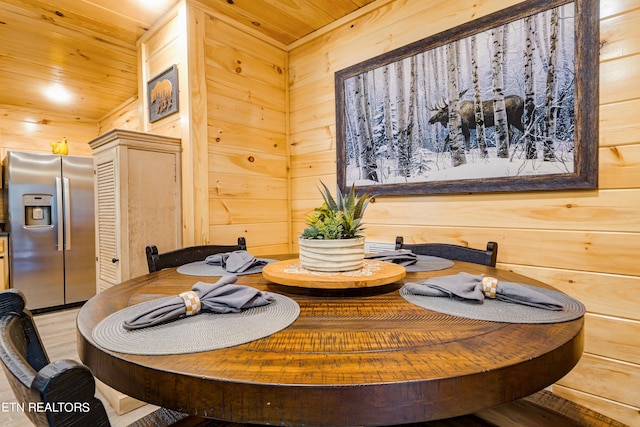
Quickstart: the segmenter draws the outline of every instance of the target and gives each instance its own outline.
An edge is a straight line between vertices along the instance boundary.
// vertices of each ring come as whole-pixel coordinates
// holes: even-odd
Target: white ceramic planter
[[[327,272],[337,272],[357,270],[363,266],[364,258],[364,249],[365,237],[357,237],[350,239],[327,240],[321,239],[307,239],[299,238],[299,255],[301,266],[309,270]]]

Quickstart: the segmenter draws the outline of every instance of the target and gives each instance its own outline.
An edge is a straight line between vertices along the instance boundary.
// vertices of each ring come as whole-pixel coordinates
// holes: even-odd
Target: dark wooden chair
[[[16,403],[24,407],[24,413],[35,426],[111,426],[103,402],[95,396],[95,380],[89,368],[73,360],[62,360],[50,362],[31,314],[25,307],[25,299],[20,291],[11,289],[0,292],[0,358],[8,381],[15,395]],[[177,425],[184,426],[193,426],[216,425],[215,421],[192,416],[164,408],[161,408],[131,424],[132,427]]]
[[[404,244],[402,236],[397,236],[395,244],[395,249],[410,249],[414,254],[423,255],[435,256],[452,260],[468,262],[494,267],[496,266],[497,258],[498,246],[497,242],[488,242],[486,250],[481,250],[457,245],[437,243],[409,244]]]
[[[192,262],[204,260],[208,256],[214,254],[247,249],[245,237],[239,237],[236,245],[205,245],[183,248],[159,254],[157,246],[153,245],[146,246],[146,255],[148,267],[150,273],[158,271],[167,268],[177,267]]]

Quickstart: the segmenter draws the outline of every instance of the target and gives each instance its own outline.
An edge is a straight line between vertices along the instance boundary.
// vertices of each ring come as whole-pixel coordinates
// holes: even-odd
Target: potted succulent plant
[[[362,267],[364,259],[364,236],[360,233],[364,230],[362,219],[367,206],[372,197],[367,192],[358,198],[353,185],[347,194],[342,194],[339,187],[334,198],[327,186],[321,182],[323,188],[319,189],[325,202],[306,217],[307,226],[299,236],[300,256],[301,266],[309,270],[333,272],[356,270]]]

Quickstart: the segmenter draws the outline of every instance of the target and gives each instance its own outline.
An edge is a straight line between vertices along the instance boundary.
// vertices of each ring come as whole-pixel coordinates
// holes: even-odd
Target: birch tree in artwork
[[[522,120],[525,131],[523,136],[525,145],[526,159],[533,159],[537,158],[534,111],[535,107],[535,85],[533,63],[535,47],[534,42],[535,35],[534,26],[534,20],[531,16],[524,18],[525,39],[524,60],[524,112]]]
[[[477,142],[481,158],[487,158],[488,156],[485,132],[485,123],[482,98],[478,69],[478,59],[477,36],[472,36],[470,41],[471,45],[470,51],[471,57],[471,62],[472,80],[474,92],[474,115],[476,127]]]
[[[361,171],[360,158],[358,154],[360,151],[360,140],[358,130],[357,114],[355,110],[357,103],[351,101],[356,99],[356,94],[355,79],[351,79],[345,80],[344,85],[345,98],[347,102],[345,102],[345,124],[346,134],[350,136],[346,140],[346,145],[345,150],[347,158],[352,159],[354,163],[353,166],[359,171]]]
[[[409,97],[406,128],[405,165],[405,168],[401,171],[406,179],[411,176],[411,161],[413,157],[413,148],[414,132],[416,116],[416,107],[417,89],[418,85],[417,80],[417,60],[415,55],[410,58]]]
[[[493,98],[495,133],[497,152],[497,156],[501,158],[508,158],[508,149],[509,137],[507,117],[504,95],[503,54],[503,27],[501,26],[492,30],[493,58],[492,56]]]
[[[459,108],[458,65],[456,50],[456,45],[458,41],[446,45],[449,106],[448,105],[449,117],[448,127],[449,131],[449,141],[452,160],[452,166],[457,167],[466,164],[465,145],[465,140],[462,131],[462,126]]]
[[[369,98],[366,81],[366,73],[356,77],[356,100],[359,101],[357,112],[360,140],[360,153],[364,179],[378,181],[377,174],[377,168],[375,152],[373,141],[369,103]]]
[[[555,156],[553,150],[553,138],[555,126],[555,109],[553,104],[555,96],[555,74],[557,59],[558,16],[558,8],[553,8],[551,12],[549,50],[547,74],[545,113],[544,157],[544,161],[555,161]]]
[[[442,63],[441,53],[442,49],[432,49],[427,52],[427,61],[430,66],[430,70],[427,74],[431,74],[432,77],[429,79],[430,85],[430,91],[435,94],[440,94],[439,87],[441,81],[444,77],[440,73],[440,69],[438,65]],[[433,150],[439,154],[445,151],[447,146],[447,143],[443,141],[441,130],[437,127],[432,127],[436,130],[433,133],[435,140],[433,144]],[[430,106],[432,113],[438,111],[439,106],[435,105]],[[438,99],[438,103],[440,103],[441,99]]]
[[[394,70],[396,75],[395,86],[397,95],[396,118],[398,129],[398,137],[397,143],[398,147],[397,152],[397,169],[401,176],[406,176],[405,173],[407,166],[406,151],[407,141],[407,129],[408,121],[406,109],[406,94],[404,81],[405,77],[403,62],[401,61],[396,61]]]
[[[392,111],[390,91],[391,84],[390,69],[392,67],[388,64],[383,67],[382,88],[383,115],[384,137],[384,146],[395,155],[394,156],[398,154],[395,152],[394,135],[394,123]]]
[[[426,76],[425,71],[426,63],[425,65],[426,57],[423,53],[419,55],[416,55],[416,90],[417,92],[415,109],[416,111],[416,116],[415,125],[417,129],[416,133],[417,145],[419,151],[422,147],[422,141],[426,140],[427,136],[426,135],[425,124],[428,120],[427,101],[426,96],[427,90],[425,86]]]

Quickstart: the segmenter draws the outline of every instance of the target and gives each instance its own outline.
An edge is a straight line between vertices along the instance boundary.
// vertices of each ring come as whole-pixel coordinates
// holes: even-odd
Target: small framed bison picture
[[[152,123],[179,111],[178,100],[178,71],[177,66],[175,64],[147,82],[147,92],[148,104],[149,122]]]
[[[366,191],[379,195],[399,195],[581,189],[598,188],[598,53],[599,49],[598,0],[530,0],[499,11],[336,72],[336,124],[338,183],[343,190],[354,184],[359,193]]]

